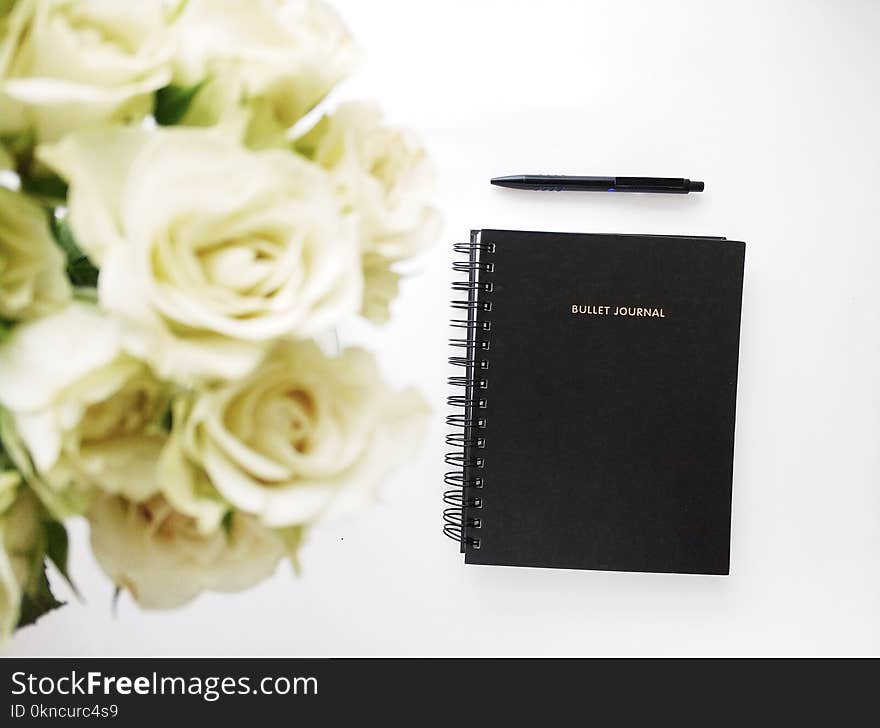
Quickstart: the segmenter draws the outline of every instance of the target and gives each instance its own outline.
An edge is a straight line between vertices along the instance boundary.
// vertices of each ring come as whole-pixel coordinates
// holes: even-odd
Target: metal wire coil
[[[488,259],[495,251],[495,244],[481,242],[478,235],[472,234],[471,242],[453,244],[455,253],[467,256],[466,260],[454,262],[452,267],[455,272],[467,274],[467,280],[453,282],[452,289],[458,293],[467,295],[451,301],[452,309],[466,313],[467,318],[451,319],[451,327],[465,330],[465,338],[450,338],[450,345],[461,352],[449,358],[449,365],[465,370],[464,375],[449,376],[449,386],[464,389],[464,394],[449,395],[446,404],[461,411],[446,416],[446,424],[458,431],[446,435],[446,444],[455,449],[446,453],[444,462],[454,468],[443,476],[448,489],[444,492],[443,533],[459,543],[462,551],[481,548],[483,521],[480,511],[483,504],[483,478],[486,417],[479,411],[487,407],[487,397],[481,393],[489,388],[489,380],[482,372],[490,368],[486,353],[491,349],[486,336],[492,326],[486,315],[493,309],[489,297],[494,287],[490,278],[495,269],[493,261]]]

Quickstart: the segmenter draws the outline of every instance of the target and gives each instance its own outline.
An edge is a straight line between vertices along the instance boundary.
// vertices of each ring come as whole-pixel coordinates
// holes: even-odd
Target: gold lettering
[[[605,316],[609,315],[618,316],[641,317],[650,317],[665,318],[665,312],[663,308],[617,306],[586,304],[571,304],[571,314],[578,314],[596,316]]]

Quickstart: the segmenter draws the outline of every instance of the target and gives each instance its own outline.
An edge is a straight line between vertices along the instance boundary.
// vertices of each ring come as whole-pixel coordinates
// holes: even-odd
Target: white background
[[[189,607],[170,613],[143,613],[125,596],[113,616],[110,586],[89,555],[84,524],[74,526],[73,572],[88,602],[57,611],[4,646],[8,654],[271,654],[304,655],[442,654],[656,654],[877,653],[880,649],[880,251],[878,244],[880,2],[651,2],[337,0],[336,4],[366,54],[363,69],[336,97],[375,96],[393,121],[418,129],[436,161],[445,229],[441,244],[422,260],[397,305],[393,326],[368,334],[394,382],[419,384],[436,413],[422,452],[387,485],[383,502],[354,520],[316,533],[302,555],[304,573],[298,579],[284,566],[272,581],[240,595],[204,595]],[[734,489],[732,572],[730,578],[464,567],[455,546],[440,534],[450,243],[465,240],[470,227],[727,235],[748,242]],[[522,172],[688,176],[706,181],[706,193],[682,197],[528,193],[490,188],[489,176]]]

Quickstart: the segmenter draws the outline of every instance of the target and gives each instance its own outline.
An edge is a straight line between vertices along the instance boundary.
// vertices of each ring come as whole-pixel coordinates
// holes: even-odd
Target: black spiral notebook
[[[470,242],[454,246],[461,257],[453,266],[464,278],[454,283],[457,336],[450,341],[456,350],[450,361],[461,373],[450,378],[453,433],[446,440],[455,449],[447,455],[445,533],[458,541],[466,563],[623,571],[728,574],[736,391],[745,244],[707,237],[579,234],[486,230],[472,232]]]

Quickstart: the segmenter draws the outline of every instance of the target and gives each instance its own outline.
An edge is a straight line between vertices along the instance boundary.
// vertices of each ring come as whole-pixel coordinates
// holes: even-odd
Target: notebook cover
[[[576,234],[483,230],[479,242],[495,246],[482,257],[493,269],[482,277],[492,290],[484,295],[492,310],[482,314],[492,327],[478,335],[490,343],[485,372],[482,481],[478,528],[467,530],[480,544],[464,548],[466,563],[626,571],[728,574],[736,387],[745,243],[713,238]]]

